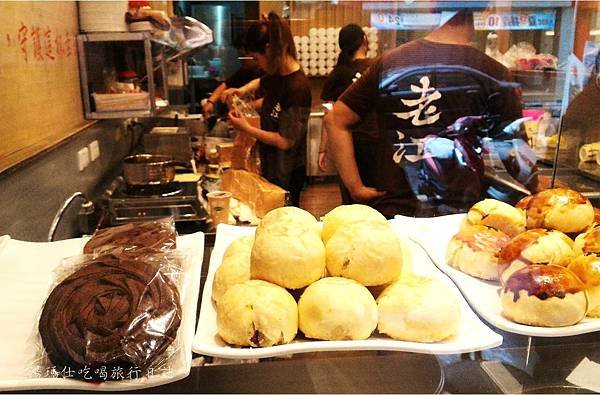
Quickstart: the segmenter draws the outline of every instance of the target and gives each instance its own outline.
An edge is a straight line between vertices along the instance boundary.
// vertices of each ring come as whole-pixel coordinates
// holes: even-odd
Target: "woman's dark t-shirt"
[[[337,64],[328,77],[323,87],[321,95],[321,99],[325,101],[336,101],[341,94],[356,80],[360,78],[365,69],[367,69],[372,62],[372,59],[367,58],[363,59],[358,59],[354,60],[349,64]]]
[[[287,75],[266,75],[260,79],[260,88],[264,96],[262,107],[260,112],[261,130],[277,132],[292,142],[292,147],[285,151],[273,146],[258,142],[262,174],[269,181],[285,189],[289,189],[292,172],[306,165],[306,142],[311,103],[311,93],[308,78],[301,69]]]

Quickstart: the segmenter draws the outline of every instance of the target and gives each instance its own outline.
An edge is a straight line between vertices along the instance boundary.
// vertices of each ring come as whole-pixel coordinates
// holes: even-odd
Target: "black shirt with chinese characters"
[[[494,112],[501,122],[521,118],[521,103],[510,73],[504,66],[475,48],[465,45],[437,43],[421,39],[403,45],[385,53],[354,83],[338,98],[362,118],[375,110],[378,124],[378,154],[373,158],[376,174],[374,188],[387,192],[385,196],[370,203],[389,218],[396,214],[414,215],[419,205],[413,190],[407,180],[405,170],[414,168],[413,164],[425,159],[422,148],[425,137],[437,134],[461,117],[481,115],[485,112]]]
[[[261,129],[266,131],[277,132],[292,142],[292,146],[286,151],[273,146],[258,141],[262,175],[269,181],[289,191],[292,181],[292,173],[306,166],[306,143],[311,104],[311,93],[308,79],[303,71],[300,69],[288,75],[266,75],[260,79],[260,89],[264,96],[260,114]],[[299,191],[290,191],[293,195],[296,192],[299,196]]]

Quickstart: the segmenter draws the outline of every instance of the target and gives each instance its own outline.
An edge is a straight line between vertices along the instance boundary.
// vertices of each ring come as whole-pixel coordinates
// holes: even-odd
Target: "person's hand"
[[[244,132],[248,130],[251,126],[245,117],[235,111],[230,111],[228,114],[230,123],[236,130]]]
[[[224,103],[230,104],[230,100],[229,100],[233,95],[242,96],[240,89],[236,88],[227,88],[221,95],[221,102]]]
[[[355,189],[350,192],[353,199],[358,202],[368,202],[385,195],[385,192],[378,190],[374,188],[363,185]]]
[[[214,112],[214,103],[210,101],[207,100],[204,104],[202,108],[202,111],[204,118],[205,119],[211,118],[209,117],[212,116]]]
[[[323,172],[327,172],[328,168],[327,154],[326,151],[320,151],[318,154],[318,160],[317,162],[319,170],[321,170]]]

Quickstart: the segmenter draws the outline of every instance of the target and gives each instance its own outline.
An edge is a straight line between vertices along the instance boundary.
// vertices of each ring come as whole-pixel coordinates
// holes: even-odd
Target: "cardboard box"
[[[221,189],[232,193],[234,198],[246,204],[255,212],[256,216],[262,218],[268,211],[285,205],[288,198],[289,193],[285,190],[269,182],[265,179],[254,173],[244,170],[240,170],[230,169],[223,173],[221,180]]]

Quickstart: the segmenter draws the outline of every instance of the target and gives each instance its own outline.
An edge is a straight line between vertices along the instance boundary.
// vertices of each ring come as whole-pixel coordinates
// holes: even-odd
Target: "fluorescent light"
[[[555,34],[555,32],[551,30],[547,30],[546,32],[545,30],[545,36],[554,36]]]
[[[591,36],[595,36],[600,35],[600,29],[594,29],[590,31],[589,35]]]

